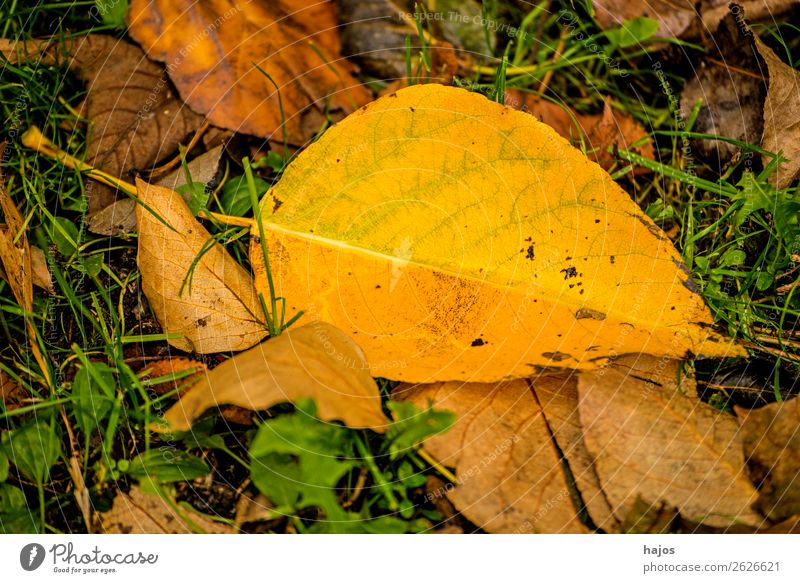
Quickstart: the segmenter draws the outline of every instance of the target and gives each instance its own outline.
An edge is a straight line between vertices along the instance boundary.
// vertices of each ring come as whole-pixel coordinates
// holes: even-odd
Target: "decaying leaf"
[[[754,34],[744,19],[744,12],[740,6],[721,20],[715,33],[706,44],[711,57],[699,65],[696,76],[687,83],[681,97],[682,119],[689,119],[696,104],[702,102],[693,127],[695,132],[719,135],[749,143],[759,143],[765,150],[776,153],[782,150],[786,159],[770,177],[770,182],[778,188],[789,186],[800,174],[800,149],[797,145],[800,125],[800,73],[784,62]],[[705,157],[717,153],[723,162],[730,158],[738,149],[735,145],[716,140],[698,139],[691,143]],[[766,166],[773,158],[765,154],[761,159]]]
[[[326,111],[352,111],[370,99],[369,93],[352,75],[354,68],[341,58],[335,11],[332,3],[313,0],[283,0],[279,2],[258,2],[238,3],[231,0],[210,0],[200,3],[183,0],[132,0],[128,14],[129,32],[144,48],[151,58],[165,63],[171,79],[188,105],[197,111],[206,114],[211,122],[227,129],[263,137],[275,136],[280,141],[284,122],[288,142],[299,145],[305,144],[326,122]]]
[[[778,188],[786,188],[800,175],[800,72],[786,64],[767,46],[757,36],[753,36],[759,53],[766,63],[769,77],[769,84],[764,105],[764,130],[761,146],[766,150],[772,152],[782,151],[788,160],[780,165],[777,171],[770,176],[770,182]],[[764,164],[770,163],[771,157],[763,156]]]
[[[88,229],[94,233],[111,236],[126,236],[136,231],[136,200],[126,198],[117,201],[106,207],[88,216],[86,220]],[[222,146],[217,146],[198,156],[186,164],[193,182],[203,184],[207,189],[217,175],[222,154]],[[186,173],[184,167],[179,167],[158,181],[156,185],[175,190],[187,184]]]
[[[657,378],[678,379],[678,364],[673,361],[640,355],[615,366],[581,373],[578,380],[579,410],[586,446],[593,458],[603,491],[616,516],[622,521],[630,514],[638,496],[653,505],[664,503],[675,508],[688,520],[718,527],[732,526],[739,524],[760,526],[764,519],[750,508],[756,498],[755,488],[747,477],[737,424],[734,418],[682,393]]]
[[[409,42],[412,55],[416,57],[422,50],[415,14],[415,2],[411,0],[337,0],[338,14],[344,55],[358,64],[366,73],[386,81],[396,80],[389,85],[395,90],[407,82],[406,37]],[[422,79],[448,84],[459,70],[458,60],[469,61],[470,57],[490,54],[486,47],[484,28],[480,23],[481,7],[472,0],[447,0],[438,2],[435,14],[448,16],[444,18],[425,20],[424,25],[426,42],[425,50],[430,58],[430,72],[419,71]],[[495,31],[489,28],[490,38],[494,44]],[[412,69],[412,76],[417,77],[416,71]]]
[[[729,11],[730,0],[649,0],[645,2],[632,2],[628,0],[592,0],[596,19],[604,29],[621,26],[625,21],[641,17],[647,17],[656,20],[659,25],[657,36],[664,38],[672,37],[681,38],[694,38],[701,35],[715,32],[720,22]],[[744,8],[754,18],[768,17],[772,18],[797,4],[797,0],[740,0],[737,4]]]
[[[618,532],[620,528],[619,522],[603,491],[594,466],[594,460],[586,448],[578,408],[577,375],[565,373],[561,378],[553,377],[545,377],[532,383],[532,389],[541,408],[553,438],[561,451],[579,492],[581,503],[595,525],[606,532]]]
[[[267,336],[261,309],[251,277],[208,232],[194,217],[181,195],[167,188],[148,184],[137,179],[138,196],[142,204],[137,205],[138,243],[138,262],[142,277],[142,288],[162,328],[167,332],[182,334],[182,338],[169,340],[170,344],[182,350],[202,353],[236,351],[248,348]]]
[[[342,328],[364,348],[375,375],[412,382],[459,380],[485,382],[528,377],[543,367],[596,368],[616,354],[645,352],[679,358],[689,353],[707,356],[743,355],[745,351],[710,328],[713,320],[672,243],[608,175],[535,117],[508,108],[461,89],[431,84],[411,87],[375,101],[331,129],[297,157],[260,205],[278,295],[287,298],[288,317],[301,310]],[[261,246],[250,244],[257,288],[268,295]]]
[[[507,533],[587,533],[571,501],[569,487],[562,471],[558,453],[550,437],[547,424],[526,379],[494,384],[449,382],[414,386],[400,384],[393,393],[393,397],[412,401],[420,407],[427,407],[429,402],[435,408],[453,411],[457,416],[456,423],[449,431],[426,440],[424,448],[442,464],[455,468],[458,485],[445,489],[447,496],[465,517],[488,532]],[[543,377],[534,383],[562,383],[559,377]]]
[[[615,159],[607,150],[612,146],[624,149],[629,149],[649,159],[654,159],[654,147],[646,130],[634,119],[626,114],[615,112],[607,99],[602,114],[590,115],[577,113],[566,107],[540,98],[533,94],[515,89],[507,89],[505,95],[505,104],[512,108],[527,112],[551,127],[562,136],[577,146],[583,137],[589,157],[607,169],[616,163]]]
[[[154,379],[164,377],[173,377],[174,379],[151,385],[151,390],[157,395],[162,395],[180,389],[179,395],[185,392],[207,372],[207,366],[203,363],[192,359],[181,357],[173,357],[146,363],[147,379]]]
[[[751,469],[751,474],[759,488],[760,495],[757,506],[765,515],[776,521],[787,519],[794,514],[800,514],[800,399],[795,398],[782,403],[773,403],[759,409],[748,411],[737,409],[737,413],[743,417],[741,426],[744,454]]]
[[[198,532],[209,534],[235,534],[237,530],[223,523],[214,521],[191,510],[185,505],[178,506],[180,512],[176,511],[174,502],[170,504],[160,496],[146,492],[135,485],[128,493],[119,492],[115,498],[111,510],[97,514],[100,524],[98,532],[106,534],[189,534]]]
[[[360,65],[364,71],[380,79],[390,80],[403,78],[407,74],[405,38],[416,39],[418,34],[416,27],[403,16],[409,12],[404,0],[337,0],[337,4],[341,38],[344,54]],[[418,52],[419,48],[411,47]]]
[[[202,117],[194,113],[177,98],[166,79],[163,68],[147,60],[143,51],[131,43],[109,36],[91,34],[62,41],[46,39],[30,40],[19,43],[6,41],[0,45],[0,52],[14,62],[25,61],[46,64],[67,63],[69,67],[87,86],[87,97],[79,109],[92,123],[87,146],[86,162],[115,176],[126,178],[131,169],[146,169],[155,162],[174,151],[181,140],[202,124]],[[103,185],[93,183],[87,190],[90,213],[104,208],[113,201],[113,193]]]
[[[29,396],[26,390],[17,383],[4,371],[0,370],[0,402],[6,411],[12,411],[22,406],[23,403]]]
[[[690,26],[699,19],[692,2],[688,0],[649,0],[645,2],[632,2],[624,0],[592,0],[595,18],[602,27],[606,29],[622,26],[625,21],[641,17],[647,17],[655,20],[659,23],[658,36],[662,38],[692,36]]]
[[[16,205],[6,188],[4,176],[0,170],[0,210],[5,220],[5,228],[0,229],[0,264],[9,287],[19,307],[24,311],[27,330],[31,340],[28,344],[33,355],[47,384],[50,383],[49,365],[36,340],[37,332],[30,316],[33,310],[33,283],[35,275],[31,247],[27,239],[26,224]],[[0,147],[0,151],[4,151],[4,147]]]
[[[371,429],[383,433],[388,422],[382,411],[379,391],[369,372],[369,367],[360,348],[341,331],[323,322],[315,322],[288,331],[226,361],[204,376],[172,407],[165,413],[164,418],[172,430],[188,430],[194,420],[210,407],[225,404],[231,404],[253,410],[265,410],[277,404],[307,398],[315,399],[318,418],[325,420],[343,420],[349,427]]]

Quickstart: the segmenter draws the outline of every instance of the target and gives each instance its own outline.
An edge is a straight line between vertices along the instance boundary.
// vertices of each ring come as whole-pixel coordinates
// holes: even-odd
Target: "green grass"
[[[312,532],[343,528],[398,532],[427,530],[440,518],[423,494],[426,477],[438,473],[414,448],[428,427],[444,429],[451,418],[435,411],[420,415],[393,404],[398,420],[384,436],[322,423],[313,418],[311,402],[276,408],[253,427],[230,425],[218,416],[204,417],[189,434],[166,437],[146,429],[171,404],[175,391],[157,395],[154,386],[185,378],[188,373],[149,379],[146,362],[167,355],[166,340],[141,294],[135,240],[99,237],[85,230],[85,177],[23,147],[17,138],[33,124],[62,149],[80,157],[85,149],[85,125],[73,115],[85,89],[62,68],[6,64],[0,80],[0,126],[9,140],[3,166],[7,188],[23,215],[31,241],[45,251],[55,290],[50,294],[37,290],[31,319],[36,335],[28,335],[23,311],[0,279],[0,368],[31,396],[15,410],[0,410],[0,532],[83,532],[87,529],[72,493],[74,477],[68,471],[73,445],[95,510],[108,510],[116,492],[142,480],[226,523],[233,518],[232,498],[240,487],[255,496],[260,486],[281,493],[272,519],[257,526],[259,531]],[[771,168],[760,168],[760,151],[755,145],[737,144],[744,154],[721,169],[684,153],[683,139],[708,139],[691,131],[691,119],[679,130],[670,92],[677,96],[701,48],[671,40],[672,60],[654,68],[663,55],[643,24],[636,43],[619,31],[601,32],[582,5],[551,4],[540,2],[524,13],[510,2],[484,2],[484,16],[516,28],[514,40],[498,32],[496,54],[460,82],[501,102],[507,88],[529,91],[582,113],[598,113],[609,96],[613,107],[638,119],[653,136],[658,152],[655,162],[621,150],[612,175],[673,238],[721,326],[748,343],[754,357],[747,362],[695,363],[703,397],[720,407],[780,400],[796,392],[800,346],[798,334],[800,263],[799,195],[796,187],[775,191],[767,183]],[[89,2],[39,4],[12,2],[0,6],[2,37],[86,33]],[[253,216],[256,195],[273,181],[286,162],[274,155],[252,165],[231,159],[221,185],[210,197],[210,208],[223,213]],[[299,444],[308,439],[323,440],[337,465],[329,469],[321,456],[271,450],[269,434],[288,435]],[[756,30],[794,63],[800,62],[800,31],[788,23]],[[247,268],[246,230],[207,222],[212,233]],[[422,83],[430,63],[429,45],[413,56],[408,42],[408,77]],[[279,478],[303,471],[322,480],[322,499]],[[38,342],[50,370],[40,369],[29,347]],[[281,314],[279,297],[263,298],[267,314]],[[273,335],[292,323],[279,318],[269,321]],[[120,29],[100,23],[92,30],[119,35]],[[208,490],[190,480],[211,474]],[[390,383],[380,381],[387,404]]]

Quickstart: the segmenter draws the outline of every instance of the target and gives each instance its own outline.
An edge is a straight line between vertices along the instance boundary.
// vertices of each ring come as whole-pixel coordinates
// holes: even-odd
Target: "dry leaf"
[[[26,224],[5,186],[4,176],[0,170],[0,209],[5,220],[5,228],[0,229],[0,264],[9,287],[19,307],[24,311],[27,330],[30,339],[28,343],[31,353],[38,364],[45,382],[49,387],[51,380],[49,362],[41,350],[37,341],[38,333],[29,315],[33,313],[33,283],[35,274],[33,264],[33,257],[25,229]],[[4,147],[0,146],[0,152],[4,152]]]
[[[592,0],[595,18],[602,28],[607,29],[622,26],[625,21],[641,17],[647,17],[657,21],[659,25],[657,36],[664,38],[693,36],[692,24],[696,23],[699,19],[691,0],[649,0],[645,2],[632,2],[628,0]]]
[[[180,505],[180,515],[176,512],[174,507],[159,496],[142,491],[138,486],[133,486],[128,494],[120,492],[115,497],[111,511],[98,513],[100,524],[99,532],[105,534],[190,534],[196,532],[189,520],[205,534],[234,534],[238,531],[225,524],[211,520],[191,510],[184,505]]]
[[[5,410],[10,412],[22,406],[24,402],[29,396],[26,390],[18,384],[6,373],[0,369],[0,402]]]
[[[580,533],[587,532],[571,502],[570,492],[560,464],[559,455],[552,442],[547,424],[526,380],[518,380],[495,385],[453,382],[414,386],[400,384],[393,393],[393,397],[411,401],[420,406],[453,411],[457,417],[456,423],[449,431],[426,440],[425,449],[444,465],[455,468],[458,485],[444,490],[447,496],[467,519],[488,532],[501,533]],[[534,383],[562,382],[556,377],[545,377]]]
[[[404,17],[408,10],[403,0],[338,0],[337,5],[341,39],[344,54],[360,65],[365,72],[379,79],[390,80],[398,80],[407,76],[405,43],[408,36],[412,43],[418,38],[418,32],[415,26]],[[419,52],[420,48],[412,46],[412,51]]]
[[[531,93],[515,89],[507,89],[505,95],[505,105],[533,115],[577,146],[583,138],[590,157],[604,168],[608,169],[618,161],[607,151],[610,146],[631,150],[649,159],[654,159],[654,146],[645,128],[629,115],[614,111],[609,101],[605,101],[603,113],[598,115],[579,114],[567,107],[542,99]]]
[[[170,340],[170,344],[182,350],[202,353],[236,351],[248,348],[266,336],[260,304],[255,292],[251,276],[237,263],[219,243],[211,243],[211,236],[194,217],[183,198],[175,192],[166,188],[149,184],[137,179],[137,189],[140,202],[136,209],[138,229],[138,262],[142,277],[142,288],[160,324],[166,332],[183,334],[183,338]]]
[[[199,3],[188,0],[132,0],[128,14],[129,32],[144,48],[151,58],[165,63],[170,76],[186,103],[197,111],[206,114],[212,123],[231,130],[263,137],[282,139],[281,126],[283,116],[288,142],[299,145],[304,144],[325,124],[328,110],[350,112],[370,99],[369,93],[353,76],[354,67],[341,58],[335,11],[332,2],[313,0],[282,0],[278,2],[258,2],[238,3],[231,0],[209,0]]]
[[[126,236],[136,231],[136,200],[126,198],[115,202],[108,206],[88,216],[86,220],[87,228],[94,233],[110,236]],[[222,154],[222,146],[218,146],[192,159],[187,165],[193,182],[204,183],[207,189],[217,175]],[[186,184],[186,171],[180,166],[156,184],[174,190]]]
[[[416,75],[417,57],[422,49],[416,22],[414,18],[415,2],[406,0],[339,0],[337,4],[344,55],[360,65],[365,72],[379,79],[395,82],[388,84],[391,92],[407,85],[406,40],[408,36],[414,61],[412,74],[422,80],[449,84],[459,69],[459,60],[468,61],[473,48],[464,53],[464,43],[457,38],[458,34],[476,26],[474,15],[480,16],[480,6],[472,17],[454,17],[444,21],[432,20],[425,24],[448,26],[446,40],[426,35],[426,50],[430,58],[431,71],[427,72],[421,69]],[[471,29],[463,38],[485,47],[485,38],[482,25],[477,22],[479,34],[475,35]],[[438,13],[459,12],[441,2],[435,7]],[[488,53],[485,48],[480,53]]]
[[[795,398],[782,403],[773,403],[759,409],[748,411],[737,408],[737,413],[742,417],[741,426],[744,454],[751,469],[751,474],[758,485],[760,494],[757,507],[772,520],[779,521],[800,513],[800,399]]]
[[[564,461],[568,466],[585,508],[595,525],[606,532],[617,532],[621,528],[605,495],[593,464],[594,462],[585,445],[578,409],[577,375],[565,374],[563,378],[553,377],[545,377],[532,383],[532,389],[542,410],[552,436],[564,457]]]
[[[644,2],[632,2],[628,0],[592,0],[596,20],[605,29],[621,26],[627,20],[643,17],[647,17],[657,21],[659,25],[657,36],[663,38],[675,37],[680,38],[692,38],[711,32],[715,32],[720,22],[729,11],[730,0],[648,0]],[[755,18],[767,17],[772,18],[797,4],[797,0],[741,0],[737,3]]]
[[[595,460],[595,467],[605,494],[616,516],[621,520],[631,513],[638,496],[653,505],[665,503],[678,509],[685,519],[723,528],[738,524],[760,525],[763,519],[749,507],[756,500],[756,491],[746,474],[737,423],[734,418],[678,391],[668,384],[654,379],[644,371],[660,372],[661,378],[676,379],[678,371],[676,362],[639,354],[609,368],[581,373],[578,380],[579,412],[587,448]]]
[[[180,389],[179,395],[184,393],[207,372],[207,366],[203,363],[192,359],[181,357],[172,357],[152,362],[148,362],[146,366],[148,379],[153,379],[166,376],[181,375],[178,379],[171,381],[165,381],[151,386],[150,389],[157,395],[162,395]],[[191,371],[190,376],[182,376],[181,373],[185,373]]]
[[[46,39],[25,41],[21,44],[6,41],[0,45],[0,51],[15,62],[34,60],[43,64],[67,63],[69,67],[87,86],[87,97],[79,109],[92,123],[87,147],[86,162],[115,176],[126,178],[127,173],[133,169],[144,169],[174,151],[179,143],[202,124],[202,118],[181,103],[166,80],[163,68],[147,60],[142,50],[128,42],[109,36],[91,34],[66,40],[62,43]],[[113,201],[113,193],[103,185],[92,182],[87,191],[90,213],[104,208]]]
[[[677,357],[692,353],[707,356],[744,355],[745,351],[711,329],[712,317],[668,238],[604,171],[535,118],[460,89],[431,84],[411,87],[377,100],[328,131],[294,160],[277,184],[263,197],[260,208],[278,295],[287,299],[287,318],[300,310],[340,327],[364,348],[376,376],[415,382],[458,380],[487,382],[530,376],[542,367],[597,368],[615,354],[646,352]],[[251,258],[259,291],[268,294],[261,247],[251,241]]]
[[[387,421],[382,411],[379,391],[369,372],[369,367],[360,348],[341,331],[324,322],[315,322],[298,328],[294,328],[247,351],[230,358],[203,377],[163,416],[171,430],[187,431],[194,420],[210,407],[231,404],[253,410],[264,410],[283,402],[295,402],[299,399],[310,398],[315,400],[319,418],[325,420],[341,420],[352,428],[369,428],[379,432],[384,432]]]
[[[777,171],[769,177],[770,183],[780,189],[789,186],[800,174],[800,72],[782,62],[780,58],[755,35],[754,40],[759,53],[766,63],[769,76],[769,84],[764,105],[764,130],[761,147],[768,151],[777,153],[782,150],[788,160],[780,165]],[[772,157],[762,156],[765,165],[771,161]]]

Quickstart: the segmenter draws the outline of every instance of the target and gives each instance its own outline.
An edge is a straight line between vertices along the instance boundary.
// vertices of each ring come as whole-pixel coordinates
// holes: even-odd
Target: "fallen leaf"
[[[789,186],[800,174],[800,72],[786,64],[767,46],[757,36],[753,36],[759,53],[766,63],[769,77],[769,83],[763,111],[764,119],[761,147],[770,152],[783,152],[788,161],[779,165],[777,171],[769,176],[770,183],[780,189]],[[768,156],[761,156],[765,166],[773,159]]]
[[[578,378],[579,410],[586,446],[593,458],[603,491],[616,516],[621,520],[630,514],[638,496],[653,505],[664,503],[677,509],[685,519],[718,527],[725,527],[739,524],[760,526],[764,519],[750,508],[756,497],[755,488],[747,477],[736,420],[731,416],[644,375],[643,371],[662,371],[661,376],[674,379],[678,377],[678,362],[638,354],[617,365],[596,371],[582,372]]]
[[[86,220],[87,228],[94,233],[110,236],[126,236],[136,231],[136,201],[130,198],[124,198],[88,216]],[[207,190],[217,175],[222,154],[222,146],[218,146],[202,154],[187,163],[188,170],[193,182],[202,183]],[[174,190],[187,185],[186,173],[183,167],[179,167],[155,184]]]
[[[664,503],[655,504],[646,501],[639,496],[637,496],[619,528],[620,532],[627,534],[667,534],[676,532],[677,527],[680,523],[680,514],[676,509]]]
[[[106,534],[191,534],[199,531],[206,534],[236,534],[237,530],[221,522],[214,521],[191,510],[185,505],[178,506],[180,512],[176,511],[174,502],[171,504],[158,495],[145,492],[137,486],[133,486],[129,493],[118,492],[110,511],[98,513],[100,525],[98,532]]]
[[[767,85],[762,80],[756,52],[752,47],[752,35],[748,35],[734,16],[730,14],[721,21],[717,30],[705,43],[707,57],[697,65],[695,75],[684,86],[681,96],[681,122],[693,118],[693,109],[700,103],[692,131],[732,138],[748,143],[759,143],[763,130],[763,103]],[[710,139],[693,139],[689,142],[692,150],[707,158],[725,163],[740,149],[736,146],[724,141]]]
[[[626,21],[642,17],[650,18],[657,21],[659,25],[657,36],[661,38],[693,36],[691,25],[700,19],[691,0],[649,0],[645,2],[631,2],[627,0],[592,0],[595,18],[602,28],[607,29],[623,26]]]
[[[388,422],[382,411],[379,391],[369,372],[369,367],[360,348],[337,328],[322,322],[315,322],[286,332],[225,361],[199,380],[164,416],[171,430],[184,431],[190,429],[192,422],[210,407],[231,404],[253,410],[264,410],[283,402],[295,402],[299,399],[310,398],[315,400],[319,418],[323,420],[341,420],[352,428],[369,428],[382,433]]]
[[[215,180],[220,172],[220,166],[223,150],[222,146],[217,146],[197,156],[188,162],[185,169],[182,165],[178,165],[175,169],[159,180],[156,184],[173,190],[177,190],[182,187],[188,184],[187,173],[191,176],[191,182],[200,183],[207,188],[215,183]]]
[[[758,409],[750,411],[737,408],[737,413],[741,418],[741,430],[745,457],[751,469],[751,475],[759,488],[759,498],[756,507],[771,519],[777,522],[788,518],[795,514],[800,514],[800,399],[795,398],[782,403],[773,403]]]
[[[484,382],[527,377],[544,367],[583,369],[599,367],[615,354],[646,352],[679,358],[689,353],[707,356],[744,355],[745,351],[710,328],[713,320],[679,255],[665,235],[605,172],[538,120],[461,89],[431,84],[411,87],[377,100],[330,130],[297,157],[259,204],[277,295],[286,298],[287,320],[300,310],[342,328],[364,348],[375,376],[414,382],[457,380]],[[252,236],[250,255],[258,289],[267,297],[268,292],[261,247]]]
[[[137,205],[138,243],[138,263],[142,278],[142,289],[162,328],[169,333],[179,333],[184,337],[168,341],[178,349],[203,353],[236,351],[248,348],[266,336],[266,329],[262,322],[261,307],[250,276],[207,231],[195,218],[181,195],[166,188],[148,184],[137,178],[137,191],[141,204]]]
[[[4,371],[0,370],[0,401],[5,411],[12,411],[22,406],[24,402],[29,396],[26,390],[17,383]]]
[[[390,84],[391,91],[395,90],[407,84],[406,37],[409,41],[412,58],[412,75],[426,81],[429,74],[431,81],[448,84],[459,69],[459,60],[468,61],[472,55],[487,55],[484,27],[480,24],[481,7],[472,0],[447,0],[436,5],[436,11],[430,13],[433,17],[423,22],[426,40],[425,49],[430,59],[431,71],[416,73],[418,56],[423,49],[414,13],[416,2],[405,0],[339,0],[337,4],[343,50],[344,55],[356,62],[367,73],[381,80],[397,82]],[[489,29],[493,43],[496,31]]]
[[[0,51],[15,63],[23,61],[45,64],[65,64],[86,84],[87,96],[79,108],[82,115],[92,122],[87,146],[86,162],[124,180],[132,169],[143,170],[175,150],[182,140],[201,125],[202,117],[194,113],[177,98],[166,78],[163,68],[147,60],[143,51],[131,43],[109,36],[91,34],[62,41],[50,39],[27,40],[22,44],[7,40],[0,44]],[[107,207],[114,199],[113,190],[92,181],[86,188],[90,213]]]
[[[192,359],[181,357],[172,357],[152,362],[148,362],[146,366],[148,379],[153,379],[170,376],[178,378],[151,385],[150,389],[158,396],[180,389],[178,395],[185,393],[196,382],[207,373],[207,366],[203,363]]]
[[[651,0],[644,2],[631,2],[627,0],[592,0],[595,18],[604,29],[622,26],[625,21],[641,17],[648,17],[659,23],[657,36],[661,38],[695,38],[704,34],[715,32],[720,22],[729,12],[730,0]],[[755,18],[767,17],[771,19],[797,5],[797,0],[741,0],[736,3]]]
[[[517,380],[498,384],[448,382],[414,386],[401,384],[393,392],[393,398],[411,401],[420,407],[432,406],[438,409],[453,411],[457,416],[457,422],[449,431],[426,440],[424,448],[442,464],[455,468],[458,484],[444,489],[444,493],[467,519],[488,532],[499,533],[581,533],[589,531],[578,519],[578,513],[572,504],[568,485],[560,464],[559,455],[552,442],[547,424],[527,380]],[[557,378],[546,378],[533,382],[562,382]]]
[[[607,170],[618,161],[607,151],[612,146],[624,149],[629,149],[649,159],[654,159],[654,149],[652,141],[644,127],[627,114],[615,112],[609,101],[605,100],[603,114],[581,114],[561,105],[542,99],[531,93],[515,89],[507,89],[505,95],[505,105],[533,115],[577,146],[583,137],[590,158]]]
[[[405,42],[407,36],[414,42],[418,37],[418,30],[405,16],[408,12],[406,4],[401,0],[338,0],[337,5],[341,40],[344,54],[358,64],[367,73],[379,79],[388,80],[402,79],[407,75]],[[420,48],[412,46],[412,51],[419,52]]]
[[[49,363],[39,347],[37,330],[30,316],[33,312],[33,284],[34,274],[31,248],[26,235],[26,223],[6,188],[4,176],[0,170],[0,209],[5,220],[5,228],[0,229],[0,264],[4,273],[4,277],[18,305],[24,312],[25,321],[30,340],[28,343],[30,351],[39,367],[46,384],[50,385],[50,370]],[[5,152],[4,146],[0,143],[0,152]]]
[[[292,144],[303,145],[326,123],[326,113],[330,111],[350,112],[369,100],[371,94],[353,77],[354,67],[341,58],[335,11],[332,3],[313,0],[283,0],[277,3],[254,2],[238,3],[231,0],[208,0],[200,4],[189,0],[132,0],[128,14],[129,32],[154,60],[165,62],[171,79],[188,105],[208,118],[215,125],[238,132],[281,140],[284,120],[287,140]]]
[[[53,286],[52,279],[46,257],[42,249],[36,246],[30,245],[31,257],[32,281],[33,285],[53,294],[55,290]]]
[[[566,373],[561,379],[553,378],[546,378],[542,381],[536,380],[532,385],[532,389],[541,408],[553,438],[562,454],[580,495],[583,506],[595,525],[606,532],[619,532],[620,524],[604,493],[594,465],[594,460],[587,450],[583,436],[583,430],[578,411],[577,375]]]

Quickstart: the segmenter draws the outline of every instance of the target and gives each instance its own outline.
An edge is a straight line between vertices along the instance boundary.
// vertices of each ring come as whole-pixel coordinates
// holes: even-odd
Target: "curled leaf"
[[[253,410],[264,410],[283,402],[295,402],[299,399],[315,399],[318,418],[325,420],[343,420],[349,427],[360,428],[367,427],[379,432],[384,432],[387,421],[382,411],[379,391],[369,372],[369,367],[360,348],[341,331],[324,322],[316,322],[286,332],[224,362],[207,374],[172,407],[163,415],[171,430],[189,430],[193,421],[211,406],[231,404]]]

